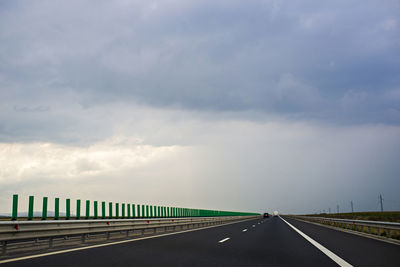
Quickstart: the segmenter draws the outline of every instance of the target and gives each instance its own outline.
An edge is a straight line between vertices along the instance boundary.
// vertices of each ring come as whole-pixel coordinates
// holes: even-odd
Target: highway
[[[362,237],[307,223],[301,222],[287,218],[272,217],[270,218],[253,220],[216,227],[165,236],[85,249],[58,254],[26,259],[2,264],[1,266],[38,266],[42,267],[47,266],[159,266],[338,266],[338,262],[342,266],[387,266],[400,266],[400,246]],[[291,227],[288,223],[326,249],[321,250]]]

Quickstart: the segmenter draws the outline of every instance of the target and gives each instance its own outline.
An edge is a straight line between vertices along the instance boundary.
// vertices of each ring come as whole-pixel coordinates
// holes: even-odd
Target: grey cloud
[[[14,106],[14,111],[19,112],[43,112],[51,110],[49,106],[37,106],[33,107],[21,106]]]
[[[71,91],[78,95],[78,102],[84,105],[95,105],[115,101],[142,103],[160,107],[178,107],[186,109],[218,111],[240,111],[251,110],[342,123],[399,123],[400,115],[396,108],[400,102],[382,97],[399,83],[399,44],[398,2],[363,1],[363,6],[357,1],[335,1],[327,2],[307,1],[289,4],[282,1],[257,1],[245,3],[239,1],[169,2],[99,2],[95,4],[70,1],[66,2],[45,1],[37,3],[16,2],[3,6],[0,33],[2,48],[0,69],[4,72],[1,81],[2,94],[18,104],[21,94],[32,97],[32,101],[52,98],[54,102],[60,101],[59,92]],[[351,92],[375,96],[365,99],[363,110],[344,107],[343,102]],[[19,92],[9,94],[8,87]],[[291,85],[284,81],[289,77],[292,81]]]

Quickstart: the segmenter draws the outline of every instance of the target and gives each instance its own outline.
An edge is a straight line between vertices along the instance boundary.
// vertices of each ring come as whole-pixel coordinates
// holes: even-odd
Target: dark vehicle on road
[[[264,213],[263,216],[265,218],[269,218],[269,213]]]

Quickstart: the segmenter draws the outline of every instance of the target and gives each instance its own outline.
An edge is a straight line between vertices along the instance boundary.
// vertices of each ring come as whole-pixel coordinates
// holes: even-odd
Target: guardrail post
[[[109,202],[109,217],[111,220],[113,216],[112,207],[112,202]]]
[[[154,206],[150,205],[150,217],[153,218],[153,207]]]
[[[131,204],[127,204],[127,218],[131,218]]]
[[[140,218],[140,204],[137,204],[137,218]]]
[[[145,205],[142,204],[142,210],[141,217],[144,218],[145,214]]]
[[[78,199],[76,202],[76,219],[80,219],[81,205],[81,200]]]
[[[160,214],[160,206],[158,206],[157,209],[158,210],[157,213],[158,216],[156,217],[161,217]]]
[[[59,219],[59,198],[55,198],[55,208],[54,219],[57,220]]]
[[[46,220],[47,216],[47,205],[48,199],[47,197],[43,197],[43,201],[42,212],[42,220]]]
[[[105,219],[106,217],[106,210],[105,203],[106,202],[102,201],[102,219]]]
[[[121,216],[123,220],[125,217],[125,203],[122,203],[122,209]]]
[[[12,220],[17,220],[18,216],[18,195],[16,194],[13,195],[12,213]]]
[[[94,201],[94,219],[98,219],[98,201]]]
[[[120,218],[119,217],[119,203],[115,203],[115,209],[116,219]]]
[[[69,220],[70,218],[70,199],[66,199],[66,220]]]
[[[29,200],[28,215],[28,220],[32,220],[33,218],[34,202],[34,196],[29,196]]]
[[[149,216],[149,205],[146,205],[146,218],[150,217]]]
[[[135,218],[136,217],[135,210],[135,204],[132,204],[132,217]]]
[[[86,200],[86,214],[85,219],[89,219],[90,215],[90,200]]]

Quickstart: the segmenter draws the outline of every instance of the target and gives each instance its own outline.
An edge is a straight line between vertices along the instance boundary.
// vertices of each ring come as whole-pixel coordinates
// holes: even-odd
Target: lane
[[[269,265],[282,266],[337,266],[334,262],[299,235],[278,218],[271,218],[263,220],[255,220],[181,234],[150,239],[104,247],[96,248],[8,263],[1,266],[38,266],[42,267],[49,266],[125,266],[212,266],[265,266]]]
[[[312,224],[284,217],[284,219],[291,223],[297,228],[324,246],[328,248],[333,252],[346,260],[355,266],[400,266],[400,246],[360,236]]]
[[[332,260],[299,235],[292,229],[286,225],[283,221],[276,217],[265,219],[254,227],[250,226],[247,232],[238,232],[233,234],[229,243],[224,244],[221,253],[229,255],[236,266],[264,266],[268,265],[277,266],[338,266]]]

